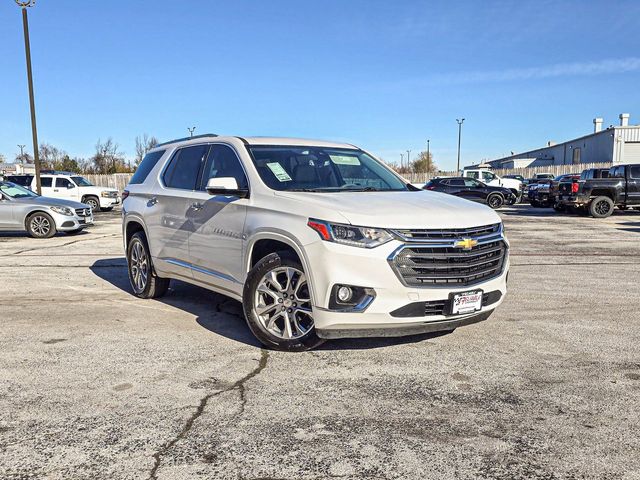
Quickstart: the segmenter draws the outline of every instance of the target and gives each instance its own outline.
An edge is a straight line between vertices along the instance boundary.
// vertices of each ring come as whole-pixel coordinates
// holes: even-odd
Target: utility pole
[[[38,149],[37,129],[36,122],[35,104],[33,84],[32,73],[30,45],[28,22],[27,8],[34,6],[36,0],[15,0],[17,4],[22,10],[23,25],[27,71],[29,94],[32,132],[32,136],[34,155],[36,185],[36,191],[40,196],[41,192],[40,167],[40,161]]]
[[[458,142],[457,163],[457,173],[459,173],[460,169],[460,160],[461,140],[461,133],[462,125],[465,119],[463,118],[461,119],[456,119],[459,128],[457,129],[459,130],[458,135]]]
[[[411,167],[410,160],[410,156],[411,150],[407,150],[407,169],[408,171]]]
[[[24,149],[26,145],[22,144],[21,144],[16,145],[20,148],[21,153],[20,154],[20,158],[22,162],[24,159]]]
[[[190,132],[190,137],[193,137],[193,132],[194,132],[196,128],[195,126],[191,128],[188,128],[189,134]]]
[[[401,171],[403,167],[404,156],[401,152],[400,154],[401,160],[400,167]]]
[[[430,175],[430,141],[428,138],[427,143],[427,175]]]

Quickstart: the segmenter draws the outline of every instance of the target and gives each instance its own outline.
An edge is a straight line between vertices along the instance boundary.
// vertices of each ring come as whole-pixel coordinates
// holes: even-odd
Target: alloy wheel
[[[90,206],[92,211],[95,212],[99,209],[99,204],[96,200],[92,198],[93,199],[89,199],[86,203]]]
[[[257,286],[254,296],[254,311],[262,327],[271,334],[282,340],[292,340],[300,338],[310,332],[314,324],[312,313],[310,296],[307,279],[304,273],[296,268],[284,266],[273,269],[264,275]]]
[[[598,214],[601,215],[605,215],[609,212],[611,208],[610,204],[606,201],[602,200],[595,205],[595,209]]]
[[[31,228],[32,232],[38,236],[43,237],[49,234],[51,229],[51,225],[49,219],[43,216],[38,215],[31,218]]]
[[[145,248],[139,240],[135,240],[131,248],[129,264],[130,262],[130,270],[132,286],[136,291],[136,293],[140,293],[144,291],[147,285],[149,272],[149,263]]]

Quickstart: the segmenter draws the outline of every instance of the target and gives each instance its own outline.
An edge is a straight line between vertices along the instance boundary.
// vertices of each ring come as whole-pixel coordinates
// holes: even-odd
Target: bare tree
[[[141,137],[136,135],[135,142],[135,147],[136,151],[135,164],[136,168],[140,164],[142,160],[148,151],[157,146],[159,142],[156,137],[153,136],[149,137],[146,133]]]
[[[23,154],[18,154],[15,156],[14,163],[25,164],[33,164],[34,160],[32,156],[26,152],[21,153]]]
[[[114,142],[112,138],[108,138],[104,143],[99,139],[95,147],[96,152],[91,159],[95,173],[106,174],[126,172],[130,172],[130,169],[125,162],[123,154],[119,149],[119,145]]]
[[[412,162],[412,168],[414,172],[419,173],[426,173],[430,174],[438,172],[438,169],[433,160],[433,154],[430,152],[423,151],[419,153],[419,154],[417,159]]]
[[[43,169],[55,169],[57,165],[61,164],[65,156],[68,156],[66,152],[50,144],[45,143],[41,143],[39,147],[39,153],[41,165]]]
[[[1,152],[0,154],[0,163],[4,163],[6,162],[6,158]]]

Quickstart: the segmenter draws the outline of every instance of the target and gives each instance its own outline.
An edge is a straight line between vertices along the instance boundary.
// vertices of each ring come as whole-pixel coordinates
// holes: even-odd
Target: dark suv
[[[428,182],[423,188],[427,190],[432,190],[446,193],[470,200],[487,204],[489,206],[494,209],[500,208],[506,204],[510,205],[516,202],[516,195],[508,188],[487,185],[475,179],[464,177],[453,177],[449,178],[437,178]]]

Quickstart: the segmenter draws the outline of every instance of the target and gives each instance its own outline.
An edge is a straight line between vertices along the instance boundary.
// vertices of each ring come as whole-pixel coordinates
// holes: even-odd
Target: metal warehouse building
[[[549,142],[548,146],[534,150],[486,162],[493,168],[513,168],[607,162],[612,164],[629,163],[640,163],[640,125],[629,125],[629,114],[625,113],[619,115],[620,125],[602,129],[603,118],[594,118],[594,133],[572,140],[556,144]]]

